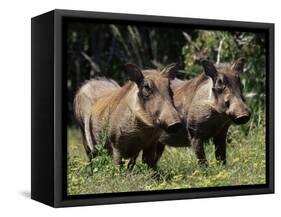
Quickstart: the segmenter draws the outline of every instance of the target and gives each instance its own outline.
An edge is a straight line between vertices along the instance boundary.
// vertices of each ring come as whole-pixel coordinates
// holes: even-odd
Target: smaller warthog
[[[243,96],[243,86],[239,77],[243,71],[244,59],[240,58],[233,65],[229,64],[219,64],[215,66],[210,62],[205,60],[201,61],[205,72],[192,79],[183,81],[176,78],[172,83],[172,88],[174,95],[174,102],[176,107],[184,121],[184,127],[176,133],[164,132],[159,139],[155,163],[160,158],[164,149],[165,145],[180,147],[191,145],[195,152],[197,158],[200,164],[207,165],[203,143],[208,139],[212,138],[215,145],[215,152],[216,158],[226,164],[226,136],[231,123],[240,124],[246,123],[250,118],[250,111]]]
[[[135,65],[127,63],[126,68],[130,80],[121,88],[116,82],[104,78],[91,80],[87,82],[80,88],[75,97],[74,104],[75,115],[80,125],[83,137],[83,143],[86,151],[90,159],[97,155],[97,151],[96,144],[101,144],[101,134],[106,131],[106,139],[105,146],[113,157],[113,162],[118,165],[122,164],[122,158],[129,159],[128,167],[132,168],[141,149],[144,154],[143,161],[150,166],[154,166],[157,141],[163,129],[167,130],[168,133],[177,130],[181,125],[181,121],[172,101],[172,92],[170,88],[170,80],[174,79],[177,71],[177,64],[170,64],[161,71],[155,70],[146,70],[142,71]]]

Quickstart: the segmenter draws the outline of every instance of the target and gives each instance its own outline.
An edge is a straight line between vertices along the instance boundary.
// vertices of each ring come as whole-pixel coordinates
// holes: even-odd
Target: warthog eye
[[[230,105],[230,101],[228,100],[226,100],[225,105],[228,109]]]
[[[221,78],[217,79],[214,89],[216,93],[220,94],[224,91],[225,87],[225,85],[221,79],[219,79]]]
[[[143,97],[148,98],[153,92],[153,82],[149,80],[144,80],[142,87],[142,93]]]

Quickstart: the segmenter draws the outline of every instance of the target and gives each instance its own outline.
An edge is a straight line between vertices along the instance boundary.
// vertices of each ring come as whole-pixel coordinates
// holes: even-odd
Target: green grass
[[[205,144],[206,155],[209,162],[209,168],[202,168],[198,165],[194,154],[190,148],[178,148],[166,147],[164,154],[158,163],[158,170],[154,171],[150,169],[145,165],[141,163],[141,159],[138,159],[136,166],[132,171],[127,170],[123,167],[119,168],[113,166],[111,158],[103,151],[101,155],[90,162],[88,162],[80,137],[80,131],[69,127],[68,132],[68,194],[87,194],[117,192],[140,191],[167,189],[192,188],[241,185],[264,184],[266,175],[265,168],[266,164],[265,157],[265,128],[263,123],[258,127],[253,127],[246,136],[245,131],[240,126],[232,126],[228,136],[227,155],[227,165],[223,166],[216,162],[214,152],[214,144]]]

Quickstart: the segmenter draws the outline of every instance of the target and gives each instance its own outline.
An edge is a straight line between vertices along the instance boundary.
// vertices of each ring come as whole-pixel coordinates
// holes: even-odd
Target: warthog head
[[[229,64],[221,64],[214,66],[211,62],[204,60],[202,62],[206,75],[212,78],[213,85],[211,89],[212,93],[215,98],[215,106],[217,110],[224,113],[236,124],[243,124],[248,122],[250,118],[250,108],[246,105],[245,100],[243,94],[243,86],[241,82],[240,75],[242,74],[244,65],[244,59],[240,57],[233,65]]]
[[[127,64],[126,67],[130,80],[136,83],[138,89],[137,100],[139,105],[136,112],[142,115],[139,116],[145,116],[152,120],[153,125],[159,126],[168,131],[176,131],[181,125],[181,121],[178,113],[174,106],[173,99],[173,94],[170,87],[170,80],[173,80],[175,78],[177,70],[177,64],[171,64],[167,66],[161,71],[155,70],[147,70],[141,71],[137,65],[131,64]]]

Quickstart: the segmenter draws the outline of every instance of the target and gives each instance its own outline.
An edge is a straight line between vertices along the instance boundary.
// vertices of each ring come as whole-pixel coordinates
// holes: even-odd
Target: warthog
[[[181,121],[172,101],[172,92],[170,88],[170,80],[174,80],[177,69],[177,64],[170,64],[161,71],[155,70],[146,70],[142,71],[135,65],[131,64],[127,64],[126,69],[129,76],[129,80],[122,88],[115,82],[106,78],[98,79],[94,79],[87,82],[79,89],[75,97],[74,104],[75,115],[80,125],[83,137],[83,143],[89,159],[97,155],[96,144],[100,143],[100,136],[103,130],[106,130],[107,136],[105,146],[113,157],[113,162],[118,165],[122,165],[122,158],[129,159],[128,167],[132,168],[141,149],[144,154],[143,161],[150,166],[154,165],[157,141],[163,129],[169,132],[175,131],[181,125]]]
[[[205,60],[201,62],[205,72],[192,79],[183,81],[176,78],[172,83],[172,90],[174,94],[174,102],[176,107],[184,121],[183,127],[176,133],[164,132],[159,138],[155,164],[161,156],[164,149],[164,144],[177,147],[190,146],[194,149],[197,158],[200,164],[207,165],[203,143],[208,139],[212,138],[215,145],[215,151],[216,159],[226,164],[226,136],[231,123],[242,124],[248,122],[250,115],[249,107],[245,104],[245,100],[243,96],[243,86],[239,77],[243,71],[244,63],[244,59],[240,58],[233,65],[229,64],[219,64],[215,66],[210,62]]]

